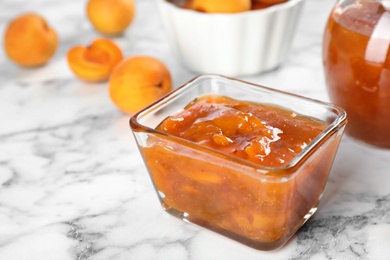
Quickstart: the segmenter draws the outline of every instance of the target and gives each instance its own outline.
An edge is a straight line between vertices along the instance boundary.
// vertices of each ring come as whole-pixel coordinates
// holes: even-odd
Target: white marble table
[[[319,210],[316,214],[284,248],[273,252],[258,251],[193,225],[185,223],[162,211],[128,126],[129,116],[118,111],[109,100],[106,84],[87,84],[76,79],[67,68],[65,53],[74,44],[87,44],[99,35],[91,27],[85,15],[85,0],[0,0],[0,32],[2,36],[7,21],[19,13],[33,11],[41,13],[58,32],[61,44],[55,56],[47,66],[35,69],[21,69],[7,60],[1,47],[0,57],[0,260],[58,260],[189,259],[194,260],[217,259],[284,259],[390,259],[390,151],[373,149],[345,137],[342,141]],[[265,74],[244,78],[249,81],[327,101],[321,61],[322,30],[334,1],[322,0],[308,0],[303,11],[295,39],[287,60],[279,69]],[[114,39],[122,48],[126,55],[145,54],[156,56],[165,62],[171,70],[176,88],[197,75],[180,65],[173,57],[166,40],[154,2],[150,0],[138,0],[136,20],[123,36]]]

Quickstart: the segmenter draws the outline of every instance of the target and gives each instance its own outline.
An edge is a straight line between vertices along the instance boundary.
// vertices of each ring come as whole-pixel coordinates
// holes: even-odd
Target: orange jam
[[[380,147],[390,148],[390,18],[390,9],[382,5],[381,1],[373,1],[357,0],[344,7],[337,5],[330,17],[324,34],[323,51],[324,68],[329,94],[332,101],[346,110],[349,122],[345,132],[355,138]]]
[[[206,95],[196,99],[178,113],[167,118],[158,125],[157,130],[168,134],[148,134],[144,141],[141,151],[163,206],[166,211],[176,216],[198,224],[253,247],[265,250],[275,249],[284,244],[307,219],[313,213],[322,194],[340,137],[325,139],[316,145],[309,155],[292,166],[287,166],[292,159],[326,128],[326,123],[277,106],[241,101],[222,96]]]
[[[164,120],[156,129],[197,143],[265,166],[276,167],[284,165],[289,162],[327,126],[323,123],[313,119],[303,117],[293,112],[277,107],[261,104],[244,102],[221,96],[210,95],[198,98],[185,107],[183,111]]]

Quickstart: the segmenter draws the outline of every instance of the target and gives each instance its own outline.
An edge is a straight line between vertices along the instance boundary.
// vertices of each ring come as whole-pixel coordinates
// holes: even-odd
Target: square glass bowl
[[[290,48],[304,2],[304,0],[292,0],[262,9],[230,14],[212,13],[205,13],[182,8],[164,0],[156,0],[162,22],[173,53],[188,69],[200,73],[213,73],[230,76],[252,75],[271,70],[276,68],[285,60]]]
[[[276,249],[285,244],[316,210],[325,186],[330,169],[346,124],[346,114],[344,110],[330,104],[229,78],[213,75],[203,75],[192,80],[136,114],[130,120],[130,125],[162,206],[165,211],[188,222],[192,222],[257,249],[266,250]],[[275,168],[261,166],[252,162],[229,155],[156,130],[157,125],[169,116],[175,114],[194,99],[205,94],[214,94],[227,96],[237,99],[281,106],[294,112],[326,122],[327,127],[290,162],[284,166]]]

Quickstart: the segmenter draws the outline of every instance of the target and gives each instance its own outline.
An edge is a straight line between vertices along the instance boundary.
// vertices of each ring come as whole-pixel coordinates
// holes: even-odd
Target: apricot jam
[[[323,51],[324,70],[330,98],[333,102],[342,107],[347,111],[349,122],[345,132],[354,138],[379,147],[390,148],[390,38],[390,10],[382,2],[378,1],[355,0],[349,1],[347,5],[337,4],[330,17],[324,34]]]
[[[218,95],[205,95],[197,98],[178,112],[171,115],[165,110],[155,110],[155,115],[162,113],[169,115],[155,128],[157,132],[147,131],[137,137],[142,155],[163,207],[168,213],[222,234],[254,248],[265,250],[275,249],[283,245],[296,232],[315,210],[324,188],[341,135],[328,133],[304,156],[300,155],[307,145],[313,145],[313,141],[330,123],[304,116],[278,106],[249,102],[245,102]],[[289,166],[290,161],[298,157],[297,162]]]
[[[326,127],[324,123],[314,119],[306,118],[279,107],[239,101],[227,97],[212,95],[198,98],[185,107],[184,111],[168,118],[159,125],[157,129],[170,134],[250,161],[264,166],[277,167],[287,164]]]

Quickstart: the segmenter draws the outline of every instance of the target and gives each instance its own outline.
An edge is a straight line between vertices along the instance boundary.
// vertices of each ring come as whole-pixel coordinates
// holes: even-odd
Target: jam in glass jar
[[[347,112],[349,120],[346,132],[351,137],[379,147],[390,148],[390,0],[339,0],[336,4],[331,13],[325,30],[323,42],[323,57],[325,76],[329,96],[332,102],[344,108]]]

